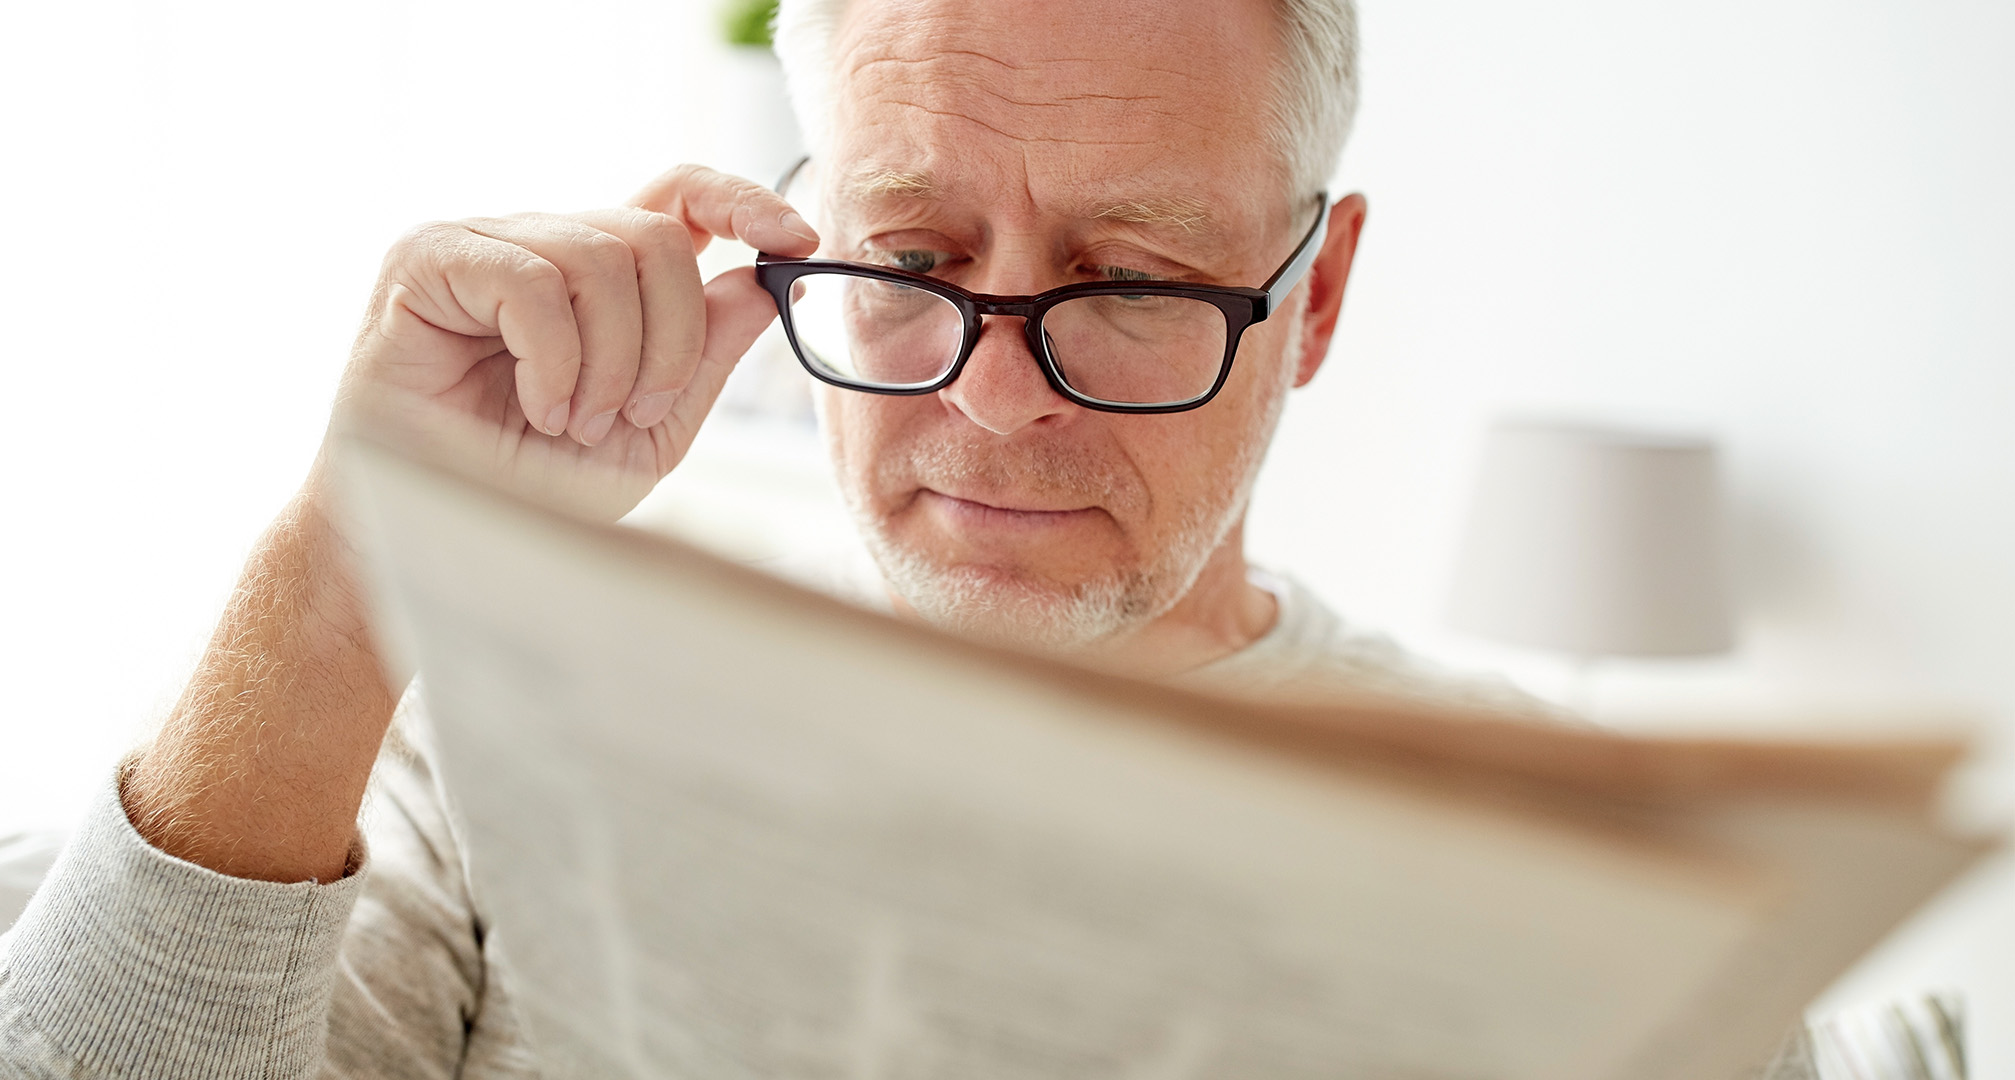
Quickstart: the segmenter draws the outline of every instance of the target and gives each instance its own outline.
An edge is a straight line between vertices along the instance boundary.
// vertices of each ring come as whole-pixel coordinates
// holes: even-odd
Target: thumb
[[[733,368],[777,315],[775,299],[757,282],[754,267],[736,267],[719,275],[705,284],[706,334],[701,356],[691,382],[680,395],[665,423],[688,441],[713,406]]]

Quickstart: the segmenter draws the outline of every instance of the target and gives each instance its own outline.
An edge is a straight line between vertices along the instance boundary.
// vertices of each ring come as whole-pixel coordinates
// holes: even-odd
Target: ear
[[[1346,285],[1368,209],[1365,196],[1352,193],[1331,207],[1327,236],[1322,248],[1304,281],[1307,309],[1302,324],[1299,356],[1294,386],[1299,388],[1312,380],[1327,356],[1340,313]]]

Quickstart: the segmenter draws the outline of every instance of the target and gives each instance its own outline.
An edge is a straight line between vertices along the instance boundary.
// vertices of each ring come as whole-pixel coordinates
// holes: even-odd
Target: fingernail
[[[592,418],[586,425],[582,432],[582,441],[589,446],[596,445],[606,437],[612,428],[617,414],[615,409]]]
[[[669,414],[676,394],[669,391],[662,391],[638,397],[629,404],[628,417],[633,425],[640,428],[649,428],[660,422]]]
[[[564,401],[554,407],[547,417],[542,429],[547,435],[558,436],[564,432],[570,412],[571,406],[571,401]]]
[[[780,219],[780,225],[783,230],[807,241],[815,242],[819,239],[816,233],[801,215],[793,210],[787,210]]]

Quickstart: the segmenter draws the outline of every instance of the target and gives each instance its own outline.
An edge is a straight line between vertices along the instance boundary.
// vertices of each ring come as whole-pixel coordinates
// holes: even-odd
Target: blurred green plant
[[[771,26],[778,0],[727,0],[721,10],[721,24],[727,43],[734,46],[759,47],[767,48],[772,45]]]

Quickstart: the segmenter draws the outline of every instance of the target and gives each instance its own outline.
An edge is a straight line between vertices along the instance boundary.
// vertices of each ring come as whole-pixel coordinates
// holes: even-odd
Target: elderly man
[[[801,358],[822,380],[822,414],[839,477],[899,612],[988,637],[1077,652],[1137,672],[1270,686],[1312,678],[1351,677],[1434,690],[1398,656],[1367,648],[1303,592],[1246,566],[1240,528],[1252,482],[1288,392],[1317,373],[1336,325],[1366,203],[1322,196],[1349,126],[1355,93],[1350,0],[853,0],[800,0],[782,9],[778,38],[814,149],[799,213],[776,192],[701,168],[674,169],[623,209],[425,225],[389,252],[336,406],[333,430],[365,427],[488,463],[496,481],[575,512],[615,519],[677,465],[738,357],[783,308]],[[320,463],[260,545],[198,671],[158,739],[120,772],[0,955],[0,1075],[492,1077],[530,1071],[511,1008],[511,972],[487,948],[426,763],[396,738],[381,757],[400,691],[383,683]],[[731,235],[766,253],[761,265],[700,282],[694,253],[711,238]],[[355,822],[376,762],[380,766],[368,860]]]

